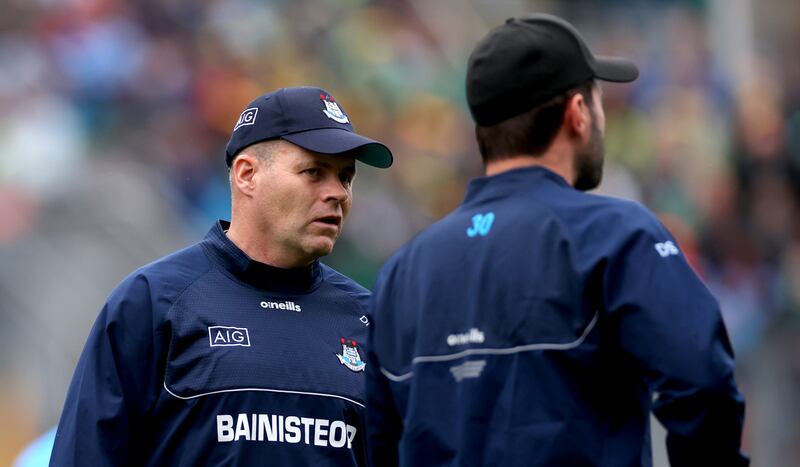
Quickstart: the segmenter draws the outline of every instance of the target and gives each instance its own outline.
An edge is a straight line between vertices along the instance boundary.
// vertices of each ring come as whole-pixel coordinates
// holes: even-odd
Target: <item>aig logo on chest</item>
[[[250,342],[248,330],[247,328],[220,326],[213,326],[208,327],[210,347],[221,346],[235,346],[250,347]]]

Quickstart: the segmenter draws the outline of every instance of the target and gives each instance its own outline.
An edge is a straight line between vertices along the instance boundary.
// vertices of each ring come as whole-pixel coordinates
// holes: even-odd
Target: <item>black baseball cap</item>
[[[571,24],[560,18],[544,14],[535,14],[526,17],[509,19],[503,24],[494,29],[478,43],[469,58],[466,84],[468,105],[476,124],[483,126],[491,126],[524,112],[556,96],[593,79],[617,82],[629,82],[635,80],[639,73],[635,64],[625,59],[613,57],[595,57],[588,48],[579,33]]]
[[[226,163],[230,167],[235,156],[243,149],[258,142],[275,139],[283,139],[303,148],[317,153],[333,155],[351,153],[358,160],[375,167],[386,168],[392,165],[393,157],[388,147],[381,143],[356,133],[343,108],[327,91],[316,87],[288,87],[261,96],[252,101],[241,114],[234,127],[226,149]]]

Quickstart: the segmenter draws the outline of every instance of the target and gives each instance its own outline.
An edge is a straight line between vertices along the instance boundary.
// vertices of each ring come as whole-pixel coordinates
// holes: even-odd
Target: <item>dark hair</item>
[[[476,125],[476,137],[484,164],[493,161],[507,159],[521,154],[539,156],[549,147],[562,124],[566,105],[569,99],[577,93],[581,94],[591,109],[593,104],[592,93],[593,81],[589,81],[553,98],[538,106],[523,113],[507,119],[495,125],[489,126]]]

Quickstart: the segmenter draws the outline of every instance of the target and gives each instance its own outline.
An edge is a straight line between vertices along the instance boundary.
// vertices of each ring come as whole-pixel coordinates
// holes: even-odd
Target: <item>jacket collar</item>
[[[226,232],[230,226],[230,222],[219,219],[209,231],[202,242],[206,250],[214,261],[238,279],[252,286],[273,292],[295,294],[309,293],[314,290],[320,285],[322,278],[321,266],[318,259],[306,267],[286,269],[272,266],[253,260],[229,239]]]
[[[493,192],[496,190],[503,192],[510,190],[515,190],[519,187],[531,186],[533,184],[547,183],[554,184],[563,188],[574,189],[564,178],[552,171],[541,166],[530,166],[510,170],[491,176],[483,176],[474,178],[470,182],[464,199],[464,203],[469,202],[481,193],[489,190]]]

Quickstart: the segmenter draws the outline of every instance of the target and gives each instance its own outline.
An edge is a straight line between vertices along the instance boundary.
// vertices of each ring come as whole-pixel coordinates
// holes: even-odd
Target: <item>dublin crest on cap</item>
[[[350,122],[347,115],[342,112],[338,105],[330,95],[320,94],[320,97],[325,105],[326,109],[322,112],[331,119],[337,122],[345,124]]]

